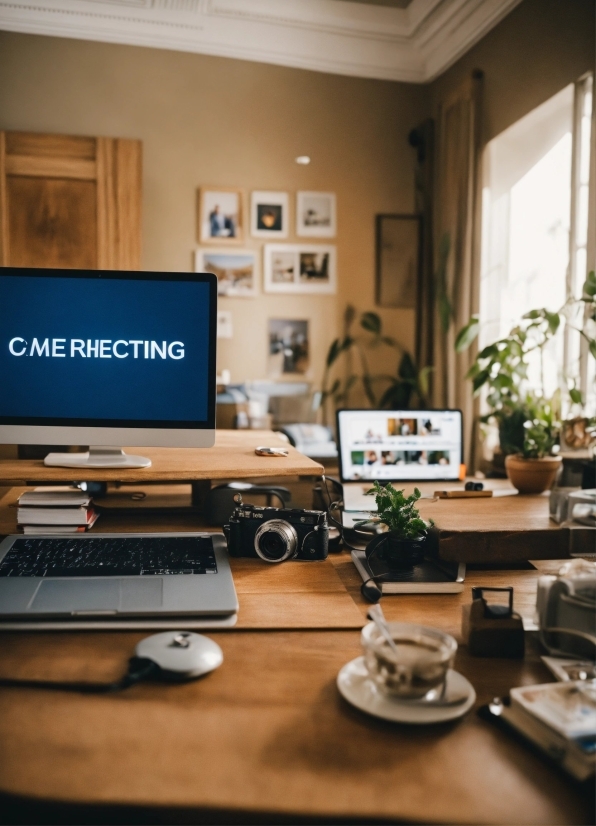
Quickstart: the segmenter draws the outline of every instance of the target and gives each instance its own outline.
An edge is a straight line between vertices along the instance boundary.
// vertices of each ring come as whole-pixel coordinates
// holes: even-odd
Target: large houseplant
[[[501,451],[505,457],[518,454],[518,461],[542,462],[551,455],[560,431],[560,394],[555,394],[551,400],[545,399],[544,388],[537,393],[528,387],[528,358],[534,350],[539,353],[542,380],[544,348],[563,325],[579,333],[592,357],[596,357],[596,274],[592,271],[588,275],[583,287],[581,300],[570,297],[560,309],[554,312],[541,308],[526,313],[518,324],[505,336],[484,347],[478,354],[466,376],[472,381],[474,394],[478,395],[484,387],[489,411],[481,420],[485,422],[494,421],[498,426]],[[458,334],[455,347],[458,352],[466,350],[477,337],[480,327],[479,319],[475,315]],[[573,378],[564,377],[569,405],[582,405],[584,400]],[[508,474],[514,462],[505,460]],[[548,449],[543,446],[551,443]]]
[[[524,494],[541,493],[553,484],[561,463],[561,457],[553,454],[557,444],[560,424],[557,420],[556,409],[550,402],[536,401],[530,410],[530,418],[524,424],[524,441],[520,452],[507,455],[505,459],[505,465],[508,477],[519,492]]]
[[[327,353],[321,391],[316,398],[315,409],[321,409],[324,424],[328,418],[328,407],[331,402],[335,408],[351,406],[360,386],[367,404],[373,409],[407,409],[413,406],[426,407],[428,403],[430,367],[418,368],[411,354],[400,345],[395,339],[384,332],[381,318],[377,313],[370,311],[359,313],[349,304],[345,310],[343,334],[332,342]],[[382,348],[393,350],[399,358],[395,374],[372,372],[370,364]]]

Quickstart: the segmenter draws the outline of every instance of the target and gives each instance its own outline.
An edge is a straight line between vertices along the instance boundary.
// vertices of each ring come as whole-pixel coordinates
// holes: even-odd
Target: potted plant
[[[560,425],[556,416],[556,407],[549,402],[537,401],[530,412],[530,418],[524,424],[525,435],[522,450],[518,453],[507,455],[505,461],[507,475],[514,487],[522,494],[537,494],[543,492],[552,486],[562,461],[561,457],[554,454],[554,450],[558,447],[557,442]]]
[[[389,482],[384,486],[375,481],[371,490],[366,493],[376,497],[377,511],[367,520],[362,520],[356,524],[374,523],[387,525],[388,530],[372,539],[367,548],[367,558],[373,554],[383,561],[391,571],[410,571],[414,565],[423,561],[425,547],[429,526],[420,516],[416,503],[422,495],[416,487],[412,495],[406,497],[403,490],[395,489]]]

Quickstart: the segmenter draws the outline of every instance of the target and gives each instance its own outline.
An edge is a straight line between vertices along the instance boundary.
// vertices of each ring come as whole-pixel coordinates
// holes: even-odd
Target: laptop
[[[91,534],[77,536],[8,536],[0,544],[0,630],[40,629],[135,628],[207,628],[230,627],[235,625],[238,603],[230,568],[225,537],[219,534],[195,533]]]
[[[373,481],[414,483],[421,482],[457,481],[460,477],[460,467],[463,461],[462,414],[460,410],[368,410],[339,410],[337,414],[337,430],[340,476],[343,487],[345,526],[352,527],[354,513],[360,514],[377,510],[374,497],[366,495]]]

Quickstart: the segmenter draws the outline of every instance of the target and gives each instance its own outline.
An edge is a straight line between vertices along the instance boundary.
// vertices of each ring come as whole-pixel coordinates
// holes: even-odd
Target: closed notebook
[[[88,494],[83,491],[62,486],[58,487],[51,486],[35,488],[33,491],[27,491],[20,496],[18,500],[18,505],[29,507],[69,507],[67,508],[89,506],[91,499]]]
[[[388,568],[382,561],[375,557],[368,561],[364,551],[352,551],[351,558],[363,581],[367,581],[373,576],[384,577],[376,582],[384,594],[425,593],[461,593],[464,588],[465,564],[425,559],[423,563],[414,566],[413,570],[400,573],[390,572]]]
[[[87,530],[92,527],[99,517],[98,513],[94,511],[93,515],[87,525],[23,525],[23,534],[33,536],[42,536],[46,535],[50,536],[57,535],[83,533]]]
[[[92,507],[83,507],[73,508],[50,508],[20,507],[17,513],[17,523],[20,525],[42,525],[46,526],[57,525],[65,525],[86,526],[90,523],[94,516],[95,512]]]
[[[570,739],[596,735],[596,684],[592,681],[570,681],[540,685],[515,688],[510,691],[512,707],[518,706],[528,712],[565,737]]]

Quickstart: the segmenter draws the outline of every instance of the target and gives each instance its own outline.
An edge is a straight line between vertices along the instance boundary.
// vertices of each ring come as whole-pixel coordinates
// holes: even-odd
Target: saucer
[[[364,658],[360,656],[344,665],[338,674],[337,685],[340,692],[345,699],[361,711],[389,721],[413,724],[427,724],[448,721],[462,716],[468,712],[474,704],[476,697],[475,689],[464,676],[452,669],[447,672],[446,695],[457,695],[468,694],[466,701],[456,706],[434,706],[423,701],[401,701],[383,695],[370,678],[364,662]]]

